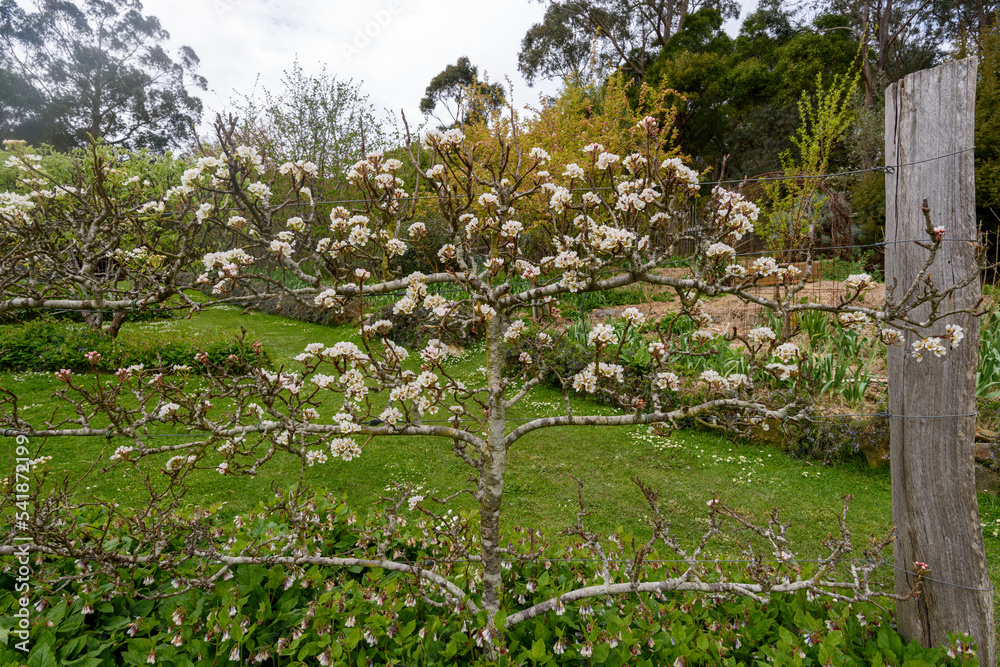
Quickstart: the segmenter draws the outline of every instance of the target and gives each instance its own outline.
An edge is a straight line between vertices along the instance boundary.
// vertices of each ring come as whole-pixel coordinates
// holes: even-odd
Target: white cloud
[[[208,111],[219,111],[233,96],[250,94],[256,85],[279,91],[282,71],[289,68],[297,55],[306,74],[317,73],[325,63],[330,74],[360,82],[376,108],[405,111],[411,127],[423,120],[417,108],[429,81],[446,66],[465,56],[494,82],[509,77],[515,86],[515,103],[536,103],[540,92],[554,93],[558,84],[548,82],[529,89],[517,71],[517,56],[524,33],[544,15],[544,5],[528,0],[380,0],[369,2],[345,0],[211,0],[180,2],[176,0],[144,0],[144,14],[156,16],[171,35],[170,49],[185,45],[192,47],[201,59],[200,73],[207,78],[210,92],[203,96]]]

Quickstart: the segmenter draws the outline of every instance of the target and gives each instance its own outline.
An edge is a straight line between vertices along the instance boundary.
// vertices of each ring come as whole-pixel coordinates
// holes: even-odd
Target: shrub
[[[888,461],[889,448],[889,420],[887,416],[878,415],[863,418],[821,418],[816,421],[800,423],[788,429],[792,444],[790,450],[794,456],[822,461],[826,463],[838,462],[863,454],[872,466]]]
[[[0,370],[33,371],[57,371],[64,368],[74,371],[87,371],[91,367],[84,357],[86,352],[97,351],[103,356],[98,368],[103,372],[113,372],[119,368],[141,364],[148,369],[163,369],[169,371],[174,365],[189,366],[197,373],[204,365],[194,363],[194,356],[200,352],[206,353],[213,365],[225,364],[229,355],[236,355],[241,372],[253,366],[256,362],[252,341],[229,334],[213,333],[191,335],[145,329],[140,332],[124,332],[115,341],[84,325],[45,319],[41,319],[14,326],[0,327]]]
[[[17,324],[44,319],[75,322],[85,322],[82,311],[50,311],[33,309],[14,311],[0,314],[0,324]],[[173,311],[158,304],[154,304],[142,310],[127,313],[124,321],[133,323],[167,319],[171,319],[175,316]],[[103,312],[103,319],[107,322],[111,321],[115,313],[109,310]]]
[[[486,334],[484,326],[471,321],[453,322],[445,327],[431,327],[427,326],[429,311],[421,306],[416,308],[411,314],[393,313],[393,305],[385,305],[366,320],[367,325],[378,320],[389,320],[393,325],[386,337],[395,343],[409,349],[418,349],[426,345],[431,338],[436,338],[448,345],[464,347],[475,341],[482,340]]]

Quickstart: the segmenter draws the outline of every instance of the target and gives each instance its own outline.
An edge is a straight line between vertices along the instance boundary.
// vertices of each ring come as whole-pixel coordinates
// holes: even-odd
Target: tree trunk
[[[127,313],[123,311],[120,311],[115,313],[111,322],[105,329],[104,332],[105,336],[115,340],[120,332],[121,327],[124,323],[127,317]]]
[[[898,628],[904,636],[931,647],[947,642],[947,632],[969,632],[978,642],[980,665],[996,665],[996,645],[992,588],[987,570],[975,488],[974,452],[976,371],[978,356],[978,318],[960,313],[915,334],[907,333],[904,345],[890,347],[888,358],[891,446],[892,510],[897,533],[894,556],[896,592],[907,593],[914,583],[914,561],[928,564],[931,568],[919,598],[898,603]],[[974,146],[976,60],[972,58],[912,74],[886,89],[886,163],[891,164],[922,163],[903,166],[886,176],[886,286],[896,291],[888,297],[898,301],[927,258],[927,251],[911,241],[929,239],[921,206],[926,199],[934,226],[946,227],[945,240],[927,277],[943,292],[978,272],[972,242],[976,235],[973,152],[959,152]],[[952,322],[965,328],[965,340],[941,359],[931,357],[919,362],[911,355],[911,344],[923,336],[940,336]],[[942,311],[977,307],[981,293],[978,279],[943,302]],[[927,304],[912,313],[922,320],[928,313]]]
[[[861,43],[860,49],[862,64],[862,76],[864,87],[864,101],[866,111],[872,111],[874,107],[874,98],[875,82],[869,55],[870,47],[870,37],[872,30],[870,23],[871,10],[870,2],[866,1],[862,5],[858,15],[860,23],[863,27],[863,33],[859,35]]]
[[[501,642],[502,629],[495,628],[494,617],[499,609],[502,592],[500,545],[500,516],[505,474],[506,448],[504,443],[505,409],[502,387],[502,352],[503,326],[500,316],[496,315],[487,325],[487,372],[489,392],[489,413],[487,429],[487,448],[479,486],[481,546],[484,577],[482,608],[488,612],[487,629],[492,637]]]

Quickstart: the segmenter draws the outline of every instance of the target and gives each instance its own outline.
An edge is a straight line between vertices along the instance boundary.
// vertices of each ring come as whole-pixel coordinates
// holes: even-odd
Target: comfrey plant
[[[180,215],[180,230],[199,224],[233,245],[203,255],[200,282],[221,300],[247,303],[275,291],[318,308],[334,309],[378,295],[396,295],[394,313],[427,312],[426,325],[443,333],[420,350],[407,350],[390,340],[391,320],[364,321],[358,342],[315,342],[296,357],[297,367],[244,373],[199,354],[200,375],[152,375],[138,369],[120,369],[113,378],[96,374],[83,379],[65,370],[57,375],[72,415],[55,423],[33,424],[18,411],[16,394],[4,389],[0,418],[4,427],[29,436],[104,435],[128,438],[108,463],[145,479],[151,500],[141,510],[108,505],[109,524],[128,526],[131,540],[111,543],[75,534],[75,523],[56,520],[72,501],[69,489],[39,497],[31,529],[36,550],[98,563],[106,570],[154,561],[167,569],[183,559],[202,558],[209,570],[181,586],[215,581],[210,569],[248,563],[378,567],[416,578],[428,603],[480,615],[479,639],[491,656],[504,650],[503,630],[536,615],[595,597],[642,592],[693,591],[768,599],[771,594],[803,590],[855,601],[883,595],[868,579],[876,561],[854,566],[845,577],[834,576],[836,564],[852,548],[846,527],[826,544],[830,550],[809,573],[799,565],[777,517],[757,527],[715,499],[709,501],[710,526],[699,546],[688,552],[675,540],[656,508],[656,494],[640,484],[653,513],[650,543],[636,547],[632,568],[611,568],[599,538],[578,524],[574,532],[602,564],[600,581],[515,611],[503,583],[503,563],[536,556],[510,547],[501,532],[507,453],[527,434],[551,427],[666,424],[698,416],[735,428],[806,418],[812,405],[801,373],[806,348],[797,344],[796,312],[827,311],[849,330],[875,327],[888,345],[902,342],[902,331],[938,326],[954,286],[936,286],[921,277],[893,293],[903,295],[882,310],[863,306],[860,297],[872,282],[868,275],[851,275],[837,304],[805,303],[799,297],[812,263],[803,271],[769,257],[739,263],[733,245],[753,232],[759,209],[738,192],[718,188],[703,196],[696,172],[661,153],[661,129],[652,117],[635,127],[644,150],[622,157],[590,143],[561,174],[548,173],[545,150],[521,147],[516,132],[497,131],[489,151],[466,142],[461,130],[428,131],[409,153],[417,182],[405,183],[403,161],[374,152],[347,174],[360,194],[355,208],[325,207],[312,197],[310,162],[265,165],[253,149],[232,143],[232,125],[219,120],[220,157],[200,159],[168,196],[148,207],[152,215]],[[429,540],[450,545],[444,558],[476,563],[476,576],[453,581],[433,567],[411,563],[389,549],[403,504],[423,509],[429,500],[406,493],[391,504],[380,539],[360,540],[368,552],[331,555],[322,545],[321,519],[312,515],[301,487],[283,495],[278,506],[300,529],[217,545],[193,523],[174,520],[186,481],[194,470],[254,476],[275,456],[291,455],[305,468],[362,456],[371,437],[443,437],[471,471],[479,523],[460,531],[450,519],[427,510]],[[599,324],[587,336],[593,362],[564,382],[565,412],[513,424],[505,417],[546,378],[545,351],[560,334],[555,325],[528,322],[533,307],[568,294],[608,290],[644,282],[673,289],[692,327],[661,327],[647,340],[654,391],[647,402],[625,394],[620,356],[624,335],[647,324],[637,309],[624,311],[624,332]],[[736,581],[705,566],[700,557],[723,520],[734,521],[754,532],[783,568],[752,566]],[[474,384],[451,373],[443,332],[472,327],[485,334],[485,380]],[[709,299],[731,294],[770,311],[781,326],[718,332],[705,306]],[[702,354],[721,338],[747,357],[738,374],[709,369],[692,378],[674,367],[680,354]],[[940,323],[940,334],[920,339],[913,352],[919,357],[940,357],[963,340],[961,327]],[[414,221],[416,195],[434,199],[448,240],[429,248],[427,222]],[[649,579],[640,565],[656,545],[676,553],[683,562],[678,571]],[[617,416],[580,414],[570,395],[610,397],[625,410]],[[154,446],[145,436],[164,423],[202,435],[194,441]],[[695,247],[686,277],[666,275],[657,269],[684,243]],[[928,213],[927,266],[934,262],[945,231],[931,225]],[[429,272],[399,273],[401,258],[423,253]],[[32,215],[32,199],[0,209],[5,221]],[[541,200],[548,209],[544,218],[522,219],[526,203]],[[687,216],[693,204],[708,210],[697,230]],[[144,459],[170,456],[159,473],[148,472]],[[515,342],[524,349],[511,368],[503,349]],[[929,319],[918,321],[908,314],[921,303],[931,304]],[[679,406],[677,393],[693,386],[696,400]],[[761,556],[749,546],[748,558],[759,565]],[[319,418],[332,405],[334,418]]]

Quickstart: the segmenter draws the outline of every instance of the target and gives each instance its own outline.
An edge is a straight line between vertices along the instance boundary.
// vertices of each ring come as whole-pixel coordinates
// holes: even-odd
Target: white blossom
[[[747,337],[748,341],[753,345],[759,345],[766,342],[774,341],[776,338],[775,332],[768,327],[758,327],[748,332]]]
[[[525,323],[519,319],[513,321],[506,331],[504,332],[503,336],[506,343],[510,344],[517,340],[525,331]]]
[[[950,342],[953,348],[958,348],[960,343],[964,338],[965,336],[963,328],[959,325],[953,324],[946,325],[946,333],[943,339]]]
[[[902,332],[898,330],[890,328],[884,328],[880,333],[883,342],[887,345],[903,345],[904,336]]]
[[[778,357],[782,362],[787,364],[790,361],[798,357],[799,351],[797,347],[794,343],[787,342],[778,346],[774,351],[774,355]]]
[[[925,353],[932,353],[936,357],[940,358],[946,354],[946,350],[940,337],[928,337],[912,343],[913,355],[919,363],[922,360]]]
[[[658,390],[664,390],[669,389],[674,391],[678,390],[680,385],[678,376],[672,372],[661,372],[656,374],[653,383],[654,388]]]
[[[861,274],[852,274],[845,280],[844,285],[851,292],[863,290],[871,286],[873,281],[871,276],[865,272]]]
[[[760,274],[761,277],[772,275],[777,271],[778,267],[776,260],[771,257],[760,257],[753,262],[750,268],[751,272]]]
[[[568,163],[562,176],[568,177],[571,179],[578,179],[583,180],[585,177],[585,172],[577,163]]]
[[[598,157],[596,165],[597,169],[602,170],[606,170],[611,168],[617,164],[621,159],[618,155],[606,152],[602,152]]]
[[[729,245],[722,243],[712,243],[705,252],[707,258],[714,259],[731,259],[735,257],[735,250]]]
[[[529,155],[533,160],[542,164],[546,164],[550,159],[550,154],[543,149],[538,147],[535,147],[530,150]]]
[[[632,326],[637,327],[642,325],[645,321],[645,317],[636,307],[629,307],[622,313],[622,317]]]
[[[604,323],[599,323],[588,333],[588,344],[594,346],[617,345],[619,340],[612,326]]]
[[[846,329],[854,331],[861,331],[867,323],[869,319],[866,313],[860,312],[848,312],[846,313],[841,313],[838,317],[840,324]]]

